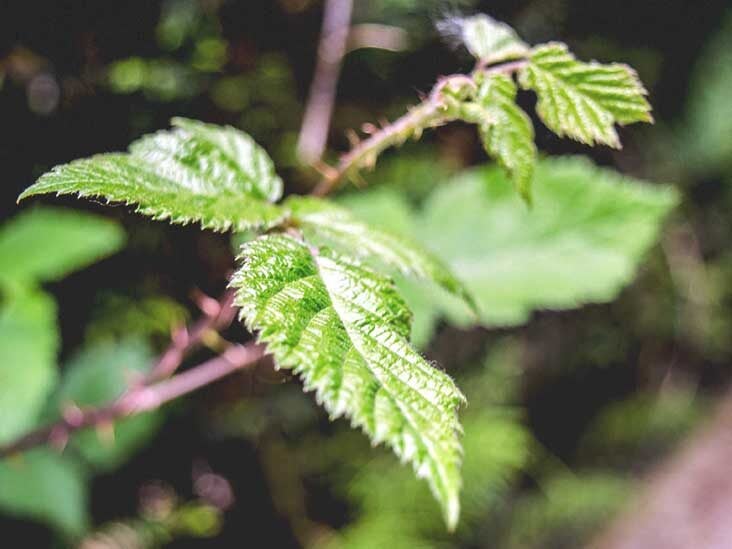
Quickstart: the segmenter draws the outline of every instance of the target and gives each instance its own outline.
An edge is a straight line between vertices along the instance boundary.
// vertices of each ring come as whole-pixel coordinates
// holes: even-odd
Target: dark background
[[[162,3],[155,1],[71,1],[5,0],[0,3],[0,64],[8,72],[0,92],[0,214],[3,220],[31,205],[16,205],[16,196],[44,171],[56,164],[100,152],[124,149],[137,135],[167,126],[170,116],[183,115],[212,122],[239,124],[241,113],[222,108],[210,97],[211,82],[223,75],[247,74],[257,70],[259,59],[272,53],[282,56],[294,79],[288,89],[263,90],[264,95],[283,95],[288,109],[276,110],[277,123],[251,133],[271,150],[298,130],[299,118],[313,70],[321,13],[319,2],[236,0],[201,3],[227,46],[227,57],[218,70],[204,75],[196,93],[160,100],[142,92],[119,94],[104,82],[105,69],[113,62],[131,56],[154,58],[162,55],[156,34]],[[479,2],[467,11],[484,11],[515,26],[530,43],[556,38],[567,42],[580,57],[627,61],[636,67],[649,88],[657,126],[623,130],[624,151],[589,150],[537,130],[539,148],[548,153],[580,152],[627,173],[683,185],[686,211],[705,260],[721,255],[729,227],[708,227],[706,214],[727,198],[718,173],[692,174],[677,172],[658,157],[677,155],[664,139],[683,123],[690,80],[703,48],[732,5],[728,0],[659,1],[516,0]],[[533,434],[547,449],[571,463],[579,438],[601,408],[657,381],[660,373],[638,371],[638,354],[650,347],[699,381],[702,392],[714,397],[726,384],[731,345],[711,354],[705,346],[676,333],[640,329],[626,317],[637,313],[641,297],[654,290],[652,277],[643,275],[616,303],[557,314],[539,313],[521,332],[536,358],[528,361],[523,396]],[[211,435],[207,413],[216,401],[247,396],[260,399],[281,388],[275,383],[240,378],[194,395],[187,404],[173,407],[163,430],[146,449],[117,472],[94,480],[91,507],[96,524],[136,514],[139,486],[155,478],[170,484],[183,498],[191,493],[191,466],[203,457],[213,470],[229,480],[238,499],[226,514],[220,536],[211,540],[177,540],[172,547],[242,546],[242,541],[274,547],[299,547],[291,522],[275,507],[256,444],[241,438]],[[228,237],[145,221],[122,207],[107,208],[90,202],[48,198],[43,201],[94,211],[122,221],[131,241],[125,251],[50,287],[59,302],[64,358],[83,341],[99,292],[113,290],[132,296],[165,294],[193,310],[189,292],[195,287],[216,296],[233,264]],[[343,130],[399,109],[430,89],[436,76],[470,68],[468,57],[448,47],[430,23],[455,9],[455,3],[436,3],[398,16],[417,39],[409,50],[399,53],[355,52],[344,63],[331,146],[341,150],[347,146]],[[306,485],[305,504],[309,519],[337,527],[347,522],[354,511],[325,485]],[[487,346],[497,334],[483,330],[464,333],[445,326],[428,353],[450,366],[450,349]],[[445,128],[426,138],[436,147],[458,147],[467,164],[482,160],[477,141],[459,128]],[[0,521],[3,539],[23,539],[26,546],[39,547],[51,543],[52,533],[37,524],[5,518]],[[40,89],[41,101],[50,93],[51,109],[30,106],[30,82],[38,72],[49,75],[58,87],[58,101],[53,100],[55,91]],[[303,190],[316,179],[314,173],[292,166],[280,170],[292,191]],[[598,337],[614,351],[601,368],[591,366],[590,346]],[[317,411],[308,411],[316,418],[310,427],[327,435],[333,428]],[[360,6],[362,20],[390,23],[389,17]],[[296,437],[301,426],[276,425],[271,428]],[[165,56],[183,59],[187,55],[185,46]],[[233,329],[232,337],[247,337]],[[531,97],[520,97],[530,107]]]

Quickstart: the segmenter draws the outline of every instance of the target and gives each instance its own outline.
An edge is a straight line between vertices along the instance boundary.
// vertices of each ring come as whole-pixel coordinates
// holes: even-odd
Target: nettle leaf
[[[510,175],[518,192],[527,202],[531,202],[531,185],[538,152],[534,143],[534,130],[530,117],[515,103],[517,88],[512,79],[504,75],[494,75],[485,79],[480,86],[477,99],[485,108],[488,121],[480,126],[480,133],[484,146],[489,154],[497,159],[499,163]]]
[[[56,358],[58,339],[56,323],[56,308],[52,299],[46,294],[36,290],[24,290],[7,297],[6,301],[0,309],[0,393],[0,444],[8,442],[35,426],[49,393],[57,381]]]
[[[459,20],[462,40],[469,52],[478,59],[486,63],[493,63],[523,57],[530,51],[528,45],[522,41],[511,27],[484,14],[481,14]]]
[[[433,281],[465,301],[471,308],[475,309],[475,304],[460,281],[455,277],[446,265],[416,242],[404,236],[373,228],[357,219],[346,209],[326,200],[314,197],[293,196],[288,198],[286,205],[291,209],[296,222],[303,230],[310,240],[317,241],[337,247],[345,252],[367,258],[373,258],[397,269],[403,274]]]
[[[281,197],[282,182],[275,173],[271,159],[249,136],[231,127],[219,127],[181,118],[173,118],[174,129],[145,136],[131,145],[129,153],[102,154],[58,166],[46,174],[20,195],[19,199],[44,193],[71,194],[104,198],[110,201],[137,205],[137,211],[152,218],[182,224],[199,222],[202,227],[220,231],[270,227],[284,220],[285,212],[270,202]]]
[[[549,129],[561,136],[567,136],[589,145],[599,143],[620,149],[620,142],[614,124],[624,125],[636,122],[652,122],[651,108],[646,98],[647,92],[633,69],[623,64],[600,64],[596,62],[585,63],[577,60],[564,43],[555,42],[535,47],[532,51],[528,63],[519,73],[519,81],[524,88],[534,90],[538,97],[536,109],[539,116]]]
[[[79,269],[105,256],[117,251],[124,244],[124,234],[117,224],[101,217],[74,211],[69,211],[53,208],[37,208],[20,214],[0,229],[0,282],[7,285],[58,280],[74,270]]]
[[[456,411],[464,398],[448,375],[430,366],[409,344],[411,313],[389,279],[354,260],[338,255],[326,248],[314,249],[286,234],[261,237],[242,246],[243,265],[231,282],[237,290],[237,304],[249,330],[259,330],[259,340],[266,342],[280,367],[290,368],[303,377],[306,390],[315,390],[317,398],[333,418],[344,416],[370,436],[374,444],[386,442],[403,461],[411,462],[418,476],[426,478],[435,496],[442,506],[446,522],[451,529],[456,525],[459,513],[459,501],[461,449],[458,436],[460,429]]]
[[[488,167],[466,172],[448,184],[439,187],[428,200],[419,223],[420,238],[462,276],[468,289],[478,302],[483,325],[515,325],[525,322],[533,309],[568,309],[586,303],[611,301],[632,278],[643,255],[655,240],[665,217],[678,201],[677,193],[670,187],[651,186],[594,166],[591,162],[578,157],[539,161],[536,172],[535,204],[530,212],[517,200],[500,170]],[[445,302],[450,319],[461,325],[474,324],[460,307]],[[466,239],[466,234],[481,235]]]

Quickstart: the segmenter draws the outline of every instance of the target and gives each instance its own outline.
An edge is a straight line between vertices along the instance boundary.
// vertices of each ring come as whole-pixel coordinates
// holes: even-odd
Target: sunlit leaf
[[[469,305],[474,307],[472,300],[461,283],[449,269],[436,257],[407,236],[371,227],[359,221],[345,209],[331,202],[313,197],[303,197],[293,196],[286,202],[292,211],[296,221],[303,229],[310,240],[321,241],[335,246],[345,252],[367,258],[374,258],[399,270],[402,274],[419,277],[436,283],[448,291],[465,300]]]
[[[21,194],[20,198],[46,193],[67,194],[104,198],[110,201],[137,205],[138,212],[156,219],[183,224],[199,222],[202,227],[221,231],[268,227],[280,222],[285,214],[280,208],[270,203],[281,196],[282,182],[275,173],[271,159],[249,136],[230,127],[218,127],[176,117],[173,121],[176,128],[146,136],[130,145],[130,154],[103,154],[62,165],[43,175],[36,183]]]
[[[597,143],[619,148],[620,142],[614,124],[624,125],[636,122],[652,122],[651,108],[645,97],[647,93],[634,70],[626,65],[617,63],[605,64],[579,62],[564,44],[555,42],[536,47],[532,51],[529,62],[519,74],[522,87],[536,91],[538,98],[536,111],[548,128],[560,136],[566,136],[590,145]]]
[[[306,390],[315,390],[317,398],[333,417],[345,416],[369,435],[375,444],[386,442],[404,462],[411,462],[418,476],[426,478],[435,496],[441,504],[448,527],[454,527],[458,520],[461,452],[458,436],[460,430],[456,409],[465,399],[449,377],[426,362],[408,343],[411,314],[390,280],[354,260],[344,258],[325,248],[314,249],[290,236],[274,235],[259,238],[242,246],[243,264],[231,283],[237,290],[237,303],[248,328],[257,331],[280,367],[292,369],[303,377]]]

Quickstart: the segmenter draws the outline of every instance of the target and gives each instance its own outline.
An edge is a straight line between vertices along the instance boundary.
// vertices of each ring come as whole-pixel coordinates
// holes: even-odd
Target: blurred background
[[[457,378],[472,404],[462,413],[466,434],[464,513],[457,533],[448,535],[426,487],[384,449],[373,447],[344,421],[332,422],[295,380],[263,368],[237,375],[148,417],[135,427],[124,453],[100,460],[80,450],[82,469],[42,466],[30,485],[7,463],[0,471],[0,534],[31,547],[59,547],[80,543],[86,547],[439,547],[558,548],[585,546],[611,526],[608,547],[627,546],[613,540],[633,535],[633,505],[669,496],[655,485],[687,472],[683,461],[702,445],[713,454],[703,469],[706,487],[718,487],[718,498],[698,502],[689,512],[732,512],[732,496],[719,479],[732,458],[729,441],[715,450],[708,437],[731,415],[717,412],[730,379],[732,303],[732,6],[729,1],[444,0],[355,0],[352,33],[362,39],[344,58],[326,160],[348,148],[347,130],[397,116],[430,90],[437,76],[471,69],[469,56],[435,31],[435,21],[461,13],[485,12],[512,25],[529,44],[555,39],[567,42],[579,58],[626,62],[636,68],[649,90],[657,124],[622,129],[623,150],[590,149],[552,135],[537,122],[537,146],[547,155],[581,154],[632,177],[676,186],[682,198],[653,245],[626,277],[583,306],[532,306],[476,328],[432,309],[418,297],[414,299],[421,350]],[[121,150],[142,134],[168,127],[170,117],[180,115],[243,128],[270,152],[290,192],[308,192],[319,174],[296,161],[296,143],[316,59],[323,8],[321,0],[57,0],[0,1],[0,214],[3,224],[35,204],[16,205],[17,194],[52,166],[95,153]],[[42,202],[103,215],[122,225],[128,242],[119,253],[44,287],[57,303],[60,344],[57,361],[62,372],[78,372],[102,362],[146,363],[167,344],[171,327],[196,316],[196,293],[219,296],[234,265],[232,237],[149,221],[120,206],[109,208],[93,202],[48,198]],[[451,124],[384,156],[376,170],[363,175],[369,189],[344,188],[341,199],[375,223],[398,228],[436,205],[432,194],[464,168],[487,162],[474,129]],[[615,236],[621,241],[636,238],[631,224]],[[537,289],[548,283],[539,274],[523,283]],[[522,92],[518,100],[530,113],[534,98]],[[248,335],[234,327],[226,337],[243,340]],[[688,495],[684,484],[672,493],[681,502]],[[427,235],[431,218],[429,211],[419,219]],[[692,528],[695,517],[674,515]],[[649,542],[638,547],[673,547]]]

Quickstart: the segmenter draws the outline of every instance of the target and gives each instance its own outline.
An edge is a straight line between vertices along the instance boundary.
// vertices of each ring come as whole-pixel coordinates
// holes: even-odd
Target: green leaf
[[[613,299],[632,278],[643,255],[656,239],[662,221],[677,202],[677,195],[672,188],[651,186],[596,167],[582,157],[539,161],[535,177],[535,205],[530,212],[516,199],[504,175],[498,169],[482,168],[467,172],[439,188],[428,200],[419,223],[419,237],[461,275],[469,291],[477,300],[483,325],[514,325],[524,323],[533,309],[568,309],[590,302],[605,302]],[[445,301],[444,305],[452,321],[462,325],[474,324],[461,308]]]
[[[729,98],[729,93],[732,88],[732,10],[728,9],[727,13],[718,29],[700,54],[689,87],[687,115],[679,128],[683,142],[678,146],[684,167],[691,165],[698,172],[705,174],[730,173],[732,165],[732,102]]]
[[[115,223],[100,217],[79,212],[50,208],[36,208],[19,215],[3,226],[0,232],[0,284],[26,284],[33,281],[45,282],[62,278],[66,275],[120,249],[124,241],[124,233]]]
[[[517,89],[512,79],[504,75],[494,75],[487,78],[481,83],[477,99],[484,107],[489,121],[480,126],[480,133],[485,149],[510,175],[519,194],[529,203],[531,202],[531,185],[538,152],[534,143],[534,129],[530,118],[515,102]]]
[[[536,111],[547,127],[558,135],[569,137],[590,145],[599,143],[620,149],[620,141],[614,126],[615,122],[622,125],[638,122],[652,122],[651,108],[646,98],[647,93],[634,70],[623,64],[600,64],[596,62],[585,63],[577,60],[565,44],[556,42],[535,47],[532,51],[529,62],[519,73],[520,84],[525,88],[534,90],[538,97]]]
[[[220,231],[270,227],[284,220],[285,212],[269,202],[278,199],[282,191],[282,182],[274,172],[272,162],[264,150],[259,147],[245,134],[229,127],[219,127],[177,118],[172,120],[176,128],[143,137],[131,145],[129,154],[118,153],[97,155],[54,168],[21,194],[20,198],[46,193],[101,197],[111,201],[137,205],[137,211],[158,220],[167,219],[180,225],[199,221],[202,227]]]
[[[9,514],[19,517],[33,519],[49,524],[69,538],[76,539],[83,534],[88,524],[88,518],[86,513],[87,495],[86,481],[82,470],[74,461],[67,457],[46,449],[36,449],[15,458],[0,461],[0,508]]]
[[[47,398],[57,379],[56,356],[58,341],[55,304],[49,296],[39,291],[24,290],[8,297],[0,310],[0,391],[0,444],[8,442],[35,426]]]
[[[317,241],[335,246],[345,252],[359,255],[365,258],[373,258],[397,269],[404,275],[414,276],[435,282],[450,292],[465,300],[471,308],[475,309],[475,304],[461,283],[439,259],[405,236],[398,236],[389,232],[373,228],[359,221],[347,210],[329,201],[313,197],[293,196],[287,199],[287,205],[291,210],[296,221],[310,240]]]
[[[63,406],[72,403],[83,408],[103,405],[116,399],[133,381],[146,373],[154,360],[152,350],[142,339],[130,338],[119,342],[109,341],[98,342],[85,348],[67,364],[58,390],[51,401],[49,414],[58,416]],[[158,411],[135,416],[116,422],[108,440],[93,430],[80,431],[69,443],[90,463],[99,469],[108,470],[115,468],[125,461],[148,440],[153,436],[161,422],[162,414]]]
[[[465,18],[459,22],[462,32],[462,40],[466,47],[473,56],[488,64],[523,57],[529,53],[529,46],[522,41],[511,27],[484,14],[481,14]]]
[[[418,476],[426,478],[435,496],[442,506],[446,522],[451,529],[456,525],[459,513],[460,461],[459,425],[456,409],[465,399],[449,377],[426,362],[408,343],[411,314],[390,280],[356,261],[339,256],[326,248],[314,249],[290,236],[273,235],[259,238],[242,246],[243,264],[231,283],[237,290],[236,302],[249,330],[259,330],[259,339],[267,343],[279,366],[292,369],[303,377],[306,390],[315,390],[318,401],[323,404],[333,418],[344,416],[370,436],[374,444],[386,442],[403,461],[411,462]]]

